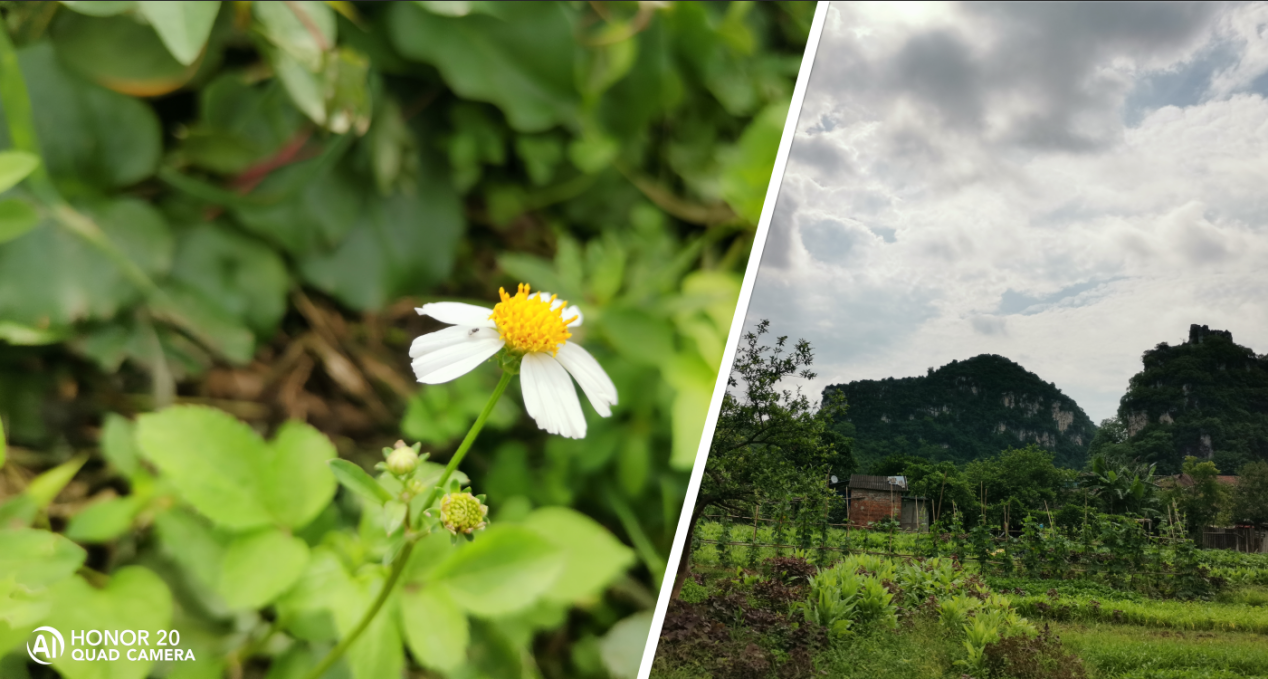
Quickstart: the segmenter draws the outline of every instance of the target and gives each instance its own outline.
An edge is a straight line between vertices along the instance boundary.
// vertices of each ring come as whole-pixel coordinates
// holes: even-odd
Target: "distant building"
[[[886,476],[852,475],[843,493],[847,500],[849,522],[863,527],[890,517],[897,520],[903,530],[927,530],[929,513],[927,499],[908,495],[907,479],[901,476]]]

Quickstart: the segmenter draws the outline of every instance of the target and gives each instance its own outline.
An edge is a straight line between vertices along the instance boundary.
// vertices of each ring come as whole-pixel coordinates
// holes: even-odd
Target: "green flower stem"
[[[330,651],[314,669],[305,675],[305,679],[319,679],[347,650],[366,629],[383,606],[394,589],[402,574],[415,544],[415,540],[408,540],[396,558],[389,575],[377,597],[353,630]],[[430,507],[461,461],[474,443],[496,404],[509,385],[515,373],[504,371],[493,393],[457,450],[450,460],[437,484],[429,492],[423,506]]]
[[[353,630],[330,651],[315,668],[306,675],[306,679],[319,679],[347,650],[359,637],[371,623],[394,589],[407,564],[415,542],[408,541],[398,555],[390,573],[373,603]]]
[[[457,450],[451,458],[438,482],[430,491],[423,504],[424,509],[436,501],[438,495],[471,447],[476,437],[482,429],[496,404],[509,385],[514,373],[504,370],[500,379],[491,396]]]

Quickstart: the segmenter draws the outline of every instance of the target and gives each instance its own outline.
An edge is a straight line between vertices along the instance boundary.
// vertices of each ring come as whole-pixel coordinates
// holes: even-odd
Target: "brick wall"
[[[850,489],[850,522],[859,525],[865,525],[891,516],[896,519],[900,518],[901,494],[896,492],[891,495],[889,492],[865,489]]]

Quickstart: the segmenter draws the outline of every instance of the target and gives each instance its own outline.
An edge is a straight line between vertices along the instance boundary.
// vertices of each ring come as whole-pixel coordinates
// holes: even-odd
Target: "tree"
[[[1239,470],[1238,486],[1232,495],[1231,516],[1234,522],[1251,524],[1261,527],[1268,527],[1268,462],[1257,461],[1244,464]]]
[[[827,498],[827,470],[853,469],[848,447],[850,440],[830,431],[830,425],[846,406],[840,398],[830,398],[816,410],[800,390],[780,389],[780,383],[790,375],[812,380],[815,375],[808,367],[814,359],[810,343],[802,339],[786,354],[787,336],[777,338],[773,347],[760,344],[761,337],[769,331],[769,321],[763,320],[743,339],[731,371],[706,464],[701,487],[689,520],[685,544],[691,544],[701,510],[711,506],[738,513],[762,498],[801,495],[808,498]],[[676,597],[689,571],[688,554],[680,560],[672,596]]]
[[[1098,454],[1092,458],[1089,469],[1080,475],[1081,485],[1098,504],[1099,509],[1109,514],[1133,514],[1152,518],[1158,515],[1159,487],[1156,478],[1156,465],[1129,460],[1120,455],[1112,456]]]
[[[1229,493],[1227,488],[1218,481],[1219,470],[1213,462],[1200,460],[1192,455],[1184,459],[1182,467],[1184,473],[1192,479],[1192,486],[1176,484],[1168,493],[1167,500],[1174,503],[1186,518],[1186,522],[1195,540],[1199,538],[1204,527],[1212,525],[1227,506]]]
[[[971,491],[981,495],[979,503],[995,506],[993,520],[1003,521],[1006,510],[1011,523],[1018,523],[1026,510],[1041,510],[1055,507],[1060,493],[1072,476],[1072,472],[1055,467],[1053,453],[1035,444],[1019,448],[1011,448],[1003,451],[996,457],[973,461],[965,466],[965,477]]]
[[[1121,465],[1133,460],[1132,447],[1128,441],[1129,437],[1127,428],[1120,418],[1115,417],[1102,420],[1089,446],[1088,452],[1089,468],[1094,458],[1100,457],[1106,462],[1112,465]]]

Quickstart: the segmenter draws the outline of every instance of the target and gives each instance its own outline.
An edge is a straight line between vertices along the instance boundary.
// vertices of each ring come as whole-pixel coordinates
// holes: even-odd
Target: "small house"
[[[899,522],[902,530],[928,530],[928,504],[924,498],[909,495],[906,477],[900,476],[851,475],[844,491],[848,508],[848,519],[851,524],[865,526],[890,517]]]

